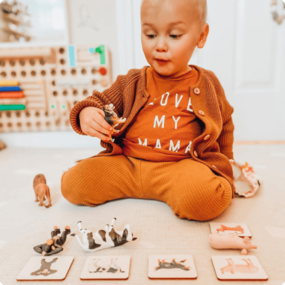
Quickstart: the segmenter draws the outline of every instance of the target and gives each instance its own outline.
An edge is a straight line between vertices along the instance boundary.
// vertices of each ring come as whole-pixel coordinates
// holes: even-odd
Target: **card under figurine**
[[[57,257],[49,256],[45,257],[41,256],[37,256],[31,258],[26,265],[22,270],[17,277],[17,281],[61,281],[65,279],[73,262],[74,258],[73,256],[63,256]]]
[[[227,281],[233,281],[231,280],[240,281],[264,281],[268,280],[268,276],[264,270],[257,257],[251,255],[246,256],[212,256],[212,261],[218,280]]]
[[[247,225],[243,223],[210,223],[211,233],[227,234],[232,233],[236,233],[241,237],[252,237],[252,235]]]
[[[80,280],[84,280],[113,279],[111,280],[118,279],[124,279],[124,280],[129,278],[131,256],[89,256],[86,261],[80,276]]]
[[[149,262],[148,277],[151,279],[197,279],[197,273],[192,255],[173,255],[153,255],[149,256]]]

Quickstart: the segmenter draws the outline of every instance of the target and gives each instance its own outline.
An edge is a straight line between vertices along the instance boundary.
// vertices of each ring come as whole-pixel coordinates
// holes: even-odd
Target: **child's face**
[[[188,63],[197,45],[200,49],[204,46],[209,30],[209,26],[202,23],[201,16],[198,9],[195,5],[195,1],[189,0],[144,0],[141,9],[141,32],[142,47],[146,58],[149,64],[161,75],[178,75],[183,74],[189,70]],[[163,59],[168,61],[162,62],[156,59]],[[176,24],[172,23],[180,22]]]

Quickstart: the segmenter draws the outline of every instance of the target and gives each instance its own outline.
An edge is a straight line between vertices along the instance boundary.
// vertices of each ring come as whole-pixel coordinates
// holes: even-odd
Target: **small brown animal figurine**
[[[46,184],[46,180],[44,175],[43,174],[40,174],[36,175],[33,182],[33,186],[35,193],[36,200],[34,201],[36,202],[40,201],[39,206],[44,206],[47,208],[52,206],[51,204],[50,191],[49,187]],[[49,203],[49,205],[46,205],[43,203],[45,199],[45,197],[46,197]]]
[[[0,140],[0,151],[6,148],[6,146],[4,142]]]
[[[124,123],[126,120],[126,118],[123,119],[122,117],[120,118],[119,119],[117,115],[114,111],[115,107],[113,104],[108,104],[103,106],[103,110],[105,114],[105,120],[113,127],[113,131],[117,133],[121,130],[115,130],[114,128],[121,123]]]
[[[66,226],[60,237],[59,235],[61,232],[60,230],[56,225],[51,233],[51,239],[47,239],[46,243],[38,245],[33,248],[36,252],[41,254],[44,256],[49,256],[61,252],[63,249],[62,245],[66,242],[67,236],[68,235],[69,235],[71,231],[69,226]]]

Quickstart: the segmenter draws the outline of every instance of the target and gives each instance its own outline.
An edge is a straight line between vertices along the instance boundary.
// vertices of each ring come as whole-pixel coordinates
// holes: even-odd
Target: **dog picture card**
[[[243,237],[247,236],[248,237],[252,237],[252,235],[249,229],[246,224],[242,223],[210,223],[211,233],[227,234],[232,233],[236,233],[239,235],[237,236]]]
[[[191,255],[150,255],[149,258],[149,262],[148,277],[151,279],[197,279],[197,274],[193,258]]]
[[[262,266],[256,256],[250,255],[244,256],[212,256],[212,261],[218,280],[225,280],[229,281],[233,280],[250,281],[257,280],[259,281],[268,280],[268,277]]]
[[[73,262],[74,258],[73,256],[62,256],[58,257],[54,256],[37,256],[30,259],[26,265],[19,274],[16,281],[47,281],[45,280],[54,281],[60,281],[65,279],[70,268]]]
[[[91,256],[87,258],[84,266],[80,276],[81,281],[82,280],[108,279],[128,279],[129,277],[130,266],[131,258],[130,256]]]

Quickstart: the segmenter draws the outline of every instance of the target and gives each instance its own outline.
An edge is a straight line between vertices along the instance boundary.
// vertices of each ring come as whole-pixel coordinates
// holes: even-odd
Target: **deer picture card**
[[[104,230],[100,229],[93,233],[94,232],[82,228],[82,221],[78,222],[79,232],[81,233],[82,239],[74,233],[70,236],[75,236],[79,244],[84,251],[93,252],[103,249],[122,245],[128,242],[136,240],[131,232],[129,224],[125,225],[123,231],[114,231],[114,223],[116,219],[115,217],[111,223],[111,225],[107,224]]]
[[[264,281],[268,280],[268,277],[262,266],[256,256],[249,255],[247,256],[212,256],[212,262],[218,279],[221,280],[229,280],[227,281],[235,280],[246,281],[244,280],[251,281]]]
[[[243,223],[216,223],[212,222],[210,223],[211,233],[227,234],[232,233],[237,233],[238,236],[243,237],[247,236],[248,237],[252,237],[252,235],[247,225]]]
[[[57,281],[61,281],[65,279],[71,266],[73,262],[74,258],[73,256],[63,256],[57,257],[49,256],[45,257],[41,256],[32,257],[25,266],[17,277],[17,281]]]
[[[150,255],[149,258],[149,262],[148,277],[151,279],[197,279],[197,274],[193,258],[191,255]]]
[[[87,258],[84,266],[80,276],[81,281],[82,280],[108,279],[128,279],[129,277],[130,266],[131,258],[130,256],[91,256]]]

